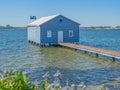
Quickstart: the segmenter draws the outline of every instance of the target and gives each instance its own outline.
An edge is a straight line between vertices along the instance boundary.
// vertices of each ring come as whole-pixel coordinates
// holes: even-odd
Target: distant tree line
[[[87,29],[120,29],[120,26],[114,26],[116,27],[108,26],[91,26],[89,27],[82,27],[80,28]],[[27,29],[27,27],[14,27],[8,24],[9,25],[4,26],[0,25],[0,29]]]
[[[116,26],[116,28],[120,29],[120,26]]]
[[[0,25],[0,29],[26,29],[26,27],[14,27],[8,24],[9,25],[4,26]]]
[[[82,27],[80,28],[87,29],[120,29],[120,26],[114,26],[116,27],[108,26],[90,26],[88,27]]]

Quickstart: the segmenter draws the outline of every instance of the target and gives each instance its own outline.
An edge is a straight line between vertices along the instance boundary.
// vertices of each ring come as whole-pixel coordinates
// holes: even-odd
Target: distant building
[[[79,42],[79,23],[76,22],[72,20],[67,18],[62,15],[56,14],[58,15],[46,16],[48,17],[43,17],[29,24],[28,25],[28,40],[31,42],[38,43],[36,44],[43,45],[56,44],[60,42],[70,42],[75,43]]]

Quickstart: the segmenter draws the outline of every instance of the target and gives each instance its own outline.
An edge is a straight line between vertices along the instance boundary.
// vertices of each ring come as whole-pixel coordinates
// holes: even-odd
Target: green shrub
[[[16,70],[12,71],[12,73],[7,69],[2,73],[0,73],[0,90],[38,90],[38,82],[39,81],[35,80],[32,86],[31,83],[29,81],[28,76],[28,72],[26,71],[20,72]],[[41,85],[41,89],[44,90],[89,90],[84,83],[84,82],[79,83],[81,84],[75,85],[77,84],[72,84],[70,87],[67,79],[66,84],[63,88],[60,83],[61,79],[61,74],[59,70],[57,70],[55,74],[53,76],[55,77],[55,81],[53,83],[49,83],[49,72],[46,72],[45,76],[44,74],[43,76],[44,80]],[[98,88],[94,90],[105,90],[106,90],[104,85],[103,83],[100,87],[99,85],[99,89]]]
[[[16,70],[11,73],[10,72],[9,70],[5,70],[4,72],[0,74],[0,90],[38,90],[38,83],[39,82],[35,81],[33,86],[30,86],[30,83],[28,79],[28,72],[27,71],[21,72],[19,72]]]

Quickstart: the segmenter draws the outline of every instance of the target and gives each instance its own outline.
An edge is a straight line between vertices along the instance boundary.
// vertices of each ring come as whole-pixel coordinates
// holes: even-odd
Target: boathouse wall
[[[59,16],[47,22],[42,25],[41,25],[40,29],[41,27],[41,43],[58,43],[59,42],[58,37],[58,32],[61,31],[63,32],[63,42],[75,42],[73,43],[78,42],[79,42],[79,25],[76,23],[62,16]],[[50,30],[51,32],[51,37],[47,37],[47,31]],[[73,31],[73,36],[71,37],[69,36],[69,32],[70,30]]]

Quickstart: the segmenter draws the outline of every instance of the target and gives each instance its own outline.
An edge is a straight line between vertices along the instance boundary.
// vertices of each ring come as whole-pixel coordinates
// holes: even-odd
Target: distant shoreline
[[[4,30],[8,29],[6,30],[15,30],[19,29],[20,30],[24,30],[28,28],[26,27],[4,27],[0,28],[0,29]]]
[[[27,30],[27,27],[21,27],[19,28],[0,28],[0,30]],[[102,28],[98,29],[86,28],[80,28],[80,30],[120,30],[120,29],[108,29]]]
[[[110,27],[111,28],[103,27],[80,27],[81,30],[104,30],[102,29],[107,30],[120,30],[120,28]],[[26,27],[0,27],[0,29],[4,30],[8,29],[13,30],[17,29],[15,30],[19,29],[24,30],[28,28]]]
[[[101,28],[97,29],[89,28],[79,28],[82,30],[120,30],[120,29],[112,28],[113,29],[109,28],[111,29]]]
[[[90,30],[102,30],[100,29],[109,30],[120,30],[120,26],[113,27],[109,26],[92,26],[88,27],[79,27],[84,30],[84,29],[87,30],[85,29]]]

